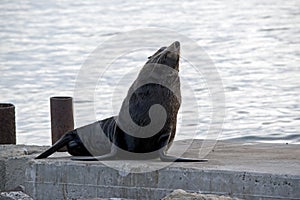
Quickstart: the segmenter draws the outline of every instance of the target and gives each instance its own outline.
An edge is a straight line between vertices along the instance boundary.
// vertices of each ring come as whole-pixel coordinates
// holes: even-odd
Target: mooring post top
[[[0,103],[0,109],[5,109],[14,108],[15,107],[14,104],[10,103]]]

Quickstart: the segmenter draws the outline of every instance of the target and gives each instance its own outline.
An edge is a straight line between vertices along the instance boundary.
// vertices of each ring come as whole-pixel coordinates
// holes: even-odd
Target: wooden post
[[[0,144],[16,144],[16,134],[15,115],[15,107],[13,104],[7,103],[0,103]]]
[[[52,144],[54,144],[63,135],[67,132],[74,129],[73,107],[73,101],[72,97],[61,97],[57,96],[55,97],[51,97],[50,100],[51,120],[51,126]],[[61,151],[67,151],[66,147],[63,148],[59,150]]]

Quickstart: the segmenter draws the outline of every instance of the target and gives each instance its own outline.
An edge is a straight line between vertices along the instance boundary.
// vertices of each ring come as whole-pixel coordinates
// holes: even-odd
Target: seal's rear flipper
[[[161,161],[166,162],[206,162],[209,160],[205,159],[198,159],[184,158],[180,158],[172,156],[170,156],[166,155],[163,149],[160,149],[159,152],[159,156],[161,160]]]
[[[90,156],[77,156],[71,157],[71,160],[82,161],[91,161],[106,160],[115,160],[116,158],[115,154],[111,153],[107,154],[104,154],[106,155],[92,157]]]
[[[68,142],[69,142],[74,138],[74,134],[71,132],[73,131],[69,132],[64,135],[52,146],[47,150],[35,158],[35,159],[39,159],[46,158],[57,151],[58,150],[68,144]]]
[[[110,153],[99,156],[75,156],[71,157],[71,160],[82,161],[90,161],[107,160],[114,160],[118,157],[116,156],[117,154],[117,148],[113,145],[112,144],[111,151]]]

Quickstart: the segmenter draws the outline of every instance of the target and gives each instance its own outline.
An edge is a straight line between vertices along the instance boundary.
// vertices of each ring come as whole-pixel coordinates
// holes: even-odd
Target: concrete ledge
[[[137,171],[142,167],[151,167],[163,165],[159,160],[143,161],[106,161],[107,164],[123,170],[119,171],[105,165],[100,161],[85,162],[71,161],[66,153],[56,153],[50,159],[36,160],[29,158],[25,155],[19,158],[26,157],[29,161],[23,174],[26,193],[36,199],[70,199],[91,198],[100,197],[104,198],[115,197],[131,199],[159,199],[170,193],[175,189],[183,189],[190,192],[197,192],[224,195],[246,199],[299,199],[300,195],[300,145],[260,144],[247,144],[225,141],[218,142],[214,149],[208,156],[209,162],[205,163],[174,163],[162,169],[145,173],[132,173],[126,172],[129,166],[136,166],[131,171]],[[201,141],[195,141],[187,154],[190,157],[196,157]],[[180,148],[187,141],[181,141],[174,144],[173,152]],[[12,178],[14,173],[9,173]]]
[[[27,192],[36,199],[61,199],[66,197],[69,199],[77,198],[108,197],[119,197],[137,199],[159,199],[176,189],[180,188],[188,191],[218,194],[233,196],[247,199],[264,198],[270,198],[295,199],[299,198],[300,192],[299,188],[300,182],[300,177],[293,176],[243,172],[233,171],[195,169],[186,167],[170,167],[161,170],[143,174],[129,174],[126,176],[121,176],[119,172],[98,163],[90,164],[77,163],[70,165],[65,162],[57,162],[50,163],[46,162],[32,163],[30,170],[27,171],[27,182],[26,186]]]
[[[37,153],[42,151],[46,149],[46,147],[31,146],[19,145],[0,145],[0,178],[1,176],[0,183],[0,191],[6,191],[11,190],[19,186],[20,185],[24,185],[25,177],[25,169],[26,171],[28,161],[32,159]]]

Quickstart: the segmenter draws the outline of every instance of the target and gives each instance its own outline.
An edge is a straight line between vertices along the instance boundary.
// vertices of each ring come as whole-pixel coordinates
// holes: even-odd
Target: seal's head
[[[179,71],[179,66],[180,48],[180,43],[177,41],[176,41],[173,43],[168,47],[161,47],[156,53],[149,57],[147,64],[151,63],[155,63],[165,65],[170,67],[178,71]]]

